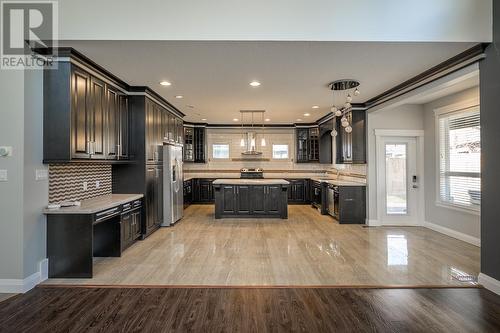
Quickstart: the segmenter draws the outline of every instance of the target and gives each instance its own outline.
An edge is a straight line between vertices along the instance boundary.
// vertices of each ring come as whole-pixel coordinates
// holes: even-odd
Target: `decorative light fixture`
[[[329,86],[333,93],[333,104],[331,110],[334,116],[334,124],[336,117],[341,117],[341,125],[347,133],[352,133],[352,127],[349,122],[350,114],[352,111],[352,96],[358,96],[360,92],[357,87],[361,84],[358,81],[349,79],[342,79],[330,83]],[[336,136],[338,133],[334,128],[331,133],[332,136]]]
[[[267,143],[264,134],[264,121],[268,121],[264,117],[265,110],[240,110],[240,116],[242,131],[242,137],[240,141],[240,146],[248,148],[241,154],[246,155],[259,155],[263,153],[256,150],[256,146],[257,142],[257,133],[254,129],[255,124],[254,120],[254,114],[260,114],[261,118],[261,125],[260,123],[261,130],[261,134],[260,146],[265,147]],[[251,126],[252,130],[245,132],[244,127],[244,123],[243,119],[246,114],[251,114]]]

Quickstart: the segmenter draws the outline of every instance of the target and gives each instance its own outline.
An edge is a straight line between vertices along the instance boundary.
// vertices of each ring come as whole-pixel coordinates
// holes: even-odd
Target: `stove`
[[[240,178],[245,179],[259,179],[264,178],[263,175],[263,169],[261,168],[242,168],[240,171]]]

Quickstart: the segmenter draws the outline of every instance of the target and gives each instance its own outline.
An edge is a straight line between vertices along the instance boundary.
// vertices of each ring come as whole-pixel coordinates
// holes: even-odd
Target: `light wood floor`
[[[49,279],[45,284],[142,285],[227,285],[232,286],[255,285],[295,285],[361,285],[399,286],[466,285],[453,277],[462,274],[470,274],[475,276],[479,273],[480,253],[479,248],[422,227],[365,227],[358,225],[340,225],[328,216],[323,216],[309,206],[289,206],[289,220],[271,219],[214,219],[214,207],[210,205],[192,205],[185,212],[185,217],[174,227],[160,229],[144,241],[140,241],[127,250],[121,258],[96,258],[94,265],[94,279]]]
[[[9,298],[17,294],[5,293],[0,293],[0,302],[1,302],[8,299]]]

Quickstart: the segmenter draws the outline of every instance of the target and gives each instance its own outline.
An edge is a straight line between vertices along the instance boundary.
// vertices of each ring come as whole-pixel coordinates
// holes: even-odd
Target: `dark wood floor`
[[[320,332],[500,332],[500,297],[482,289],[342,289],[320,288],[85,288],[66,287],[61,288],[38,287],[26,294],[16,296],[0,303],[0,332],[184,332],[188,331],[203,332],[287,332],[291,331]]]

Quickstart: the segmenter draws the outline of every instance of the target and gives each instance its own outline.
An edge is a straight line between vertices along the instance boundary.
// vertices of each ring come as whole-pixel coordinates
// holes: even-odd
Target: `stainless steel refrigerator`
[[[164,217],[162,226],[171,226],[181,219],[183,216],[183,155],[182,146],[164,143],[163,148],[163,186],[164,195],[163,199]]]

